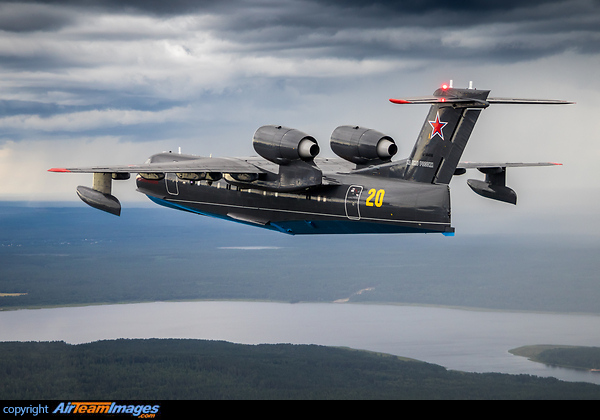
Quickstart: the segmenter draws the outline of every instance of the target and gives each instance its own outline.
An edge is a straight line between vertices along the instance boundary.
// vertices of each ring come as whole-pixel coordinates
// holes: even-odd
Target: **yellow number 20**
[[[377,207],[381,207],[383,203],[383,200],[385,192],[383,189],[378,190],[372,189],[371,188],[368,192],[368,197],[366,201],[366,206],[370,206],[371,208],[374,204]],[[372,201],[374,198],[374,202]]]

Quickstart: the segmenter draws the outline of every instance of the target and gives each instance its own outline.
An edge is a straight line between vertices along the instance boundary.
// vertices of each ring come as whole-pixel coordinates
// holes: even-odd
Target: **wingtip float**
[[[116,215],[120,215],[121,205],[111,193],[112,180],[128,179],[131,173],[136,174],[137,189],[156,203],[171,208],[256,226],[290,234],[391,233],[434,233],[453,234],[450,215],[450,179],[475,168],[485,175],[485,180],[468,179],[467,183],[472,190],[483,197],[516,205],[516,193],[506,185],[506,168],[561,165],[554,162],[519,163],[501,162],[485,163],[459,162],[481,112],[493,104],[571,104],[566,101],[510,98],[489,98],[489,90],[474,89],[471,82],[466,90],[454,88],[451,82],[438,89],[430,96],[411,98],[389,99],[393,104],[430,104],[429,112],[410,155],[405,159],[392,161],[398,149],[393,137],[372,129],[353,125],[336,127],[330,138],[331,149],[340,159],[318,158],[319,148],[316,138],[298,130],[276,125],[260,127],[253,136],[253,147],[260,157],[238,158],[218,158],[172,153],[161,153],[150,157],[146,164],[80,168],[51,168],[49,172],[70,173],[93,173],[93,187],[77,187],[78,197],[91,206]]]

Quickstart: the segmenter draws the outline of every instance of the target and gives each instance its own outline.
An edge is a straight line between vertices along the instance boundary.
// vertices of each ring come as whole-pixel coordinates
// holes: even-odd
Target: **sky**
[[[471,161],[560,162],[562,167],[509,169],[507,183],[518,192],[519,200],[517,207],[484,199],[468,190],[466,178],[484,178],[476,171],[452,180],[453,225],[470,232],[506,230],[600,234],[600,228],[592,222],[600,210],[600,182],[595,171],[600,152],[597,128],[600,57],[600,0],[472,1],[244,0],[159,1],[113,0],[51,0],[43,1],[0,1],[0,201],[77,201],[76,185],[91,185],[91,175],[47,173],[53,167],[142,163],[152,154],[168,150],[207,156],[253,156],[252,135],[261,125],[274,124],[296,128],[317,138],[323,157],[333,157],[328,144],[331,132],[339,125],[352,124],[376,129],[394,137],[399,147],[398,159],[409,155],[427,112],[427,105],[391,105],[388,98],[429,95],[443,83],[453,79],[454,86],[492,90],[490,96],[569,100],[577,104],[564,106],[494,105],[483,111],[462,159]],[[132,180],[114,184],[113,192],[125,206],[147,204]]]

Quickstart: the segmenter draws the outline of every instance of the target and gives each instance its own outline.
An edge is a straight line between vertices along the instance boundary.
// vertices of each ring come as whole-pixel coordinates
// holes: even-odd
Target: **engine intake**
[[[331,136],[330,143],[332,151],[341,158],[360,165],[370,163],[376,163],[373,161],[388,161],[397,153],[398,149],[393,139],[386,135],[375,130],[357,126],[340,126],[335,129]]]
[[[286,165],[295,160],[312,161],[318,154],[320,150],[315,138],[304,133],[298,130],[281,126],[267,125],[259,128],[255,133],[253,139],[253,145],[256,152],[265,159],[280,165]]]

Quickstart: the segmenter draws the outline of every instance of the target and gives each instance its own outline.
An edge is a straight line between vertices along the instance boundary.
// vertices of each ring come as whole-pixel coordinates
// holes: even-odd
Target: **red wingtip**
[[[48,172],[52,172],[67,173],[72,172],[64,168],[52,168],[48,170]]]
[[[388,100],[391,102],[397,104],[409,104],[412,102],[401,99],[392,99],[394,98]]]

